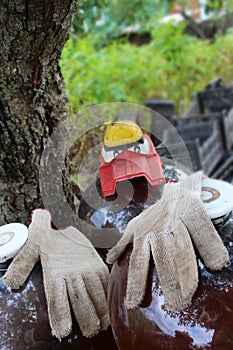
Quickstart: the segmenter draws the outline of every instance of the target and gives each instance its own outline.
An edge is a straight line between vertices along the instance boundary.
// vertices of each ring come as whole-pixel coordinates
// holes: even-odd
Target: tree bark
[[[76,8],[77,0],[30,0],[20,1],[1,0],[0,5],[0,40],[1,44],[0,57],[0,225],[17,221],[27,224],[31,212],[34,208],[43,206],[39,185],[39,169],[41,156],[46,142],[59,122],[69,117],[67,102],[63,81],[58,64],[63,46],[68,38],[69,31]],[[70,189],[69,181],[64,180],[66,191]]]

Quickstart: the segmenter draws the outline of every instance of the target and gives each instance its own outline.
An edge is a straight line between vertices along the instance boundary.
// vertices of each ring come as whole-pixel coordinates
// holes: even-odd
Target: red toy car
[[[163,168],[163,165],[153,143],[148,135],[142,133],[141,129],[135,122],[123,120],[125,121],[118,121],[108,126],[106,132],[103,145],[101,150],[100,161],[100,177],[102,193],[102,197],[112,196],[115,192],[117,182],[138,177],[144,176],[151,185],[154,186],[160,183],[165,183]]]

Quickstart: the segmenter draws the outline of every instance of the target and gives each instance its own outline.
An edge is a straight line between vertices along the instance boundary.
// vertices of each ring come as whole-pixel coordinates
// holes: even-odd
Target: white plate
[[[17,253],[20,250],[27,240],[28,236],[28,228],[24,225],[20,223],[11,223],[0,227],[0,263],[2,263],[14,257]]]
[[[201,197],[205,207],[211,219],[222,217],[230,213],[233,209],[233,185],[227,182],[220,180],[208,178],[209,179],[203,179],[202,184],[202,190]]]

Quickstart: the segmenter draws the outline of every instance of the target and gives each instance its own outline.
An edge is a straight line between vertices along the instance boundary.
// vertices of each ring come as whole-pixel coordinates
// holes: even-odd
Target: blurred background
[[[117,102],[135,103],[143,105],[147,99],[166,99],[174,102],[176,115],[181,115],[188,109],[193,98],[198,91],[204,89],[209,81],[220,75],[226,85],[231,85],[233,76],[233,0],[196,0],[179,2],[166,0],[114,0],[110,1],[102,0],[80,0],[78,9],[73,24],[71,36],[64,49],[60,63],[70,103],[71,114],[76,113],[79,109],[100,103]]]

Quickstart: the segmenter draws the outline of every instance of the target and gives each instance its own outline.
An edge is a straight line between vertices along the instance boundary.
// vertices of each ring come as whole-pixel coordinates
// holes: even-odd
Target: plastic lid
[[[28,237],[28,228],[24,225],[20,223],[11,223],[0,227],[0,263],[4,262],[14,257],[22,247],[25,243]]]
[[[233,185],[227,182],[215,179],[208,178],[203,180],[202,185],[202,191],[201,198],[207,211],[210,218],[213,219],[218,218],[230,213],[233,209]]]

